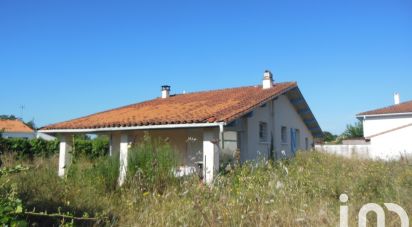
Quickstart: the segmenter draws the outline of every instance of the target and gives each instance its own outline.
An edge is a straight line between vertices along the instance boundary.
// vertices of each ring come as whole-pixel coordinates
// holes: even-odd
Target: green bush
[[[0,138],[0,154],[8,152],[12,153],[16,153],[18,158],[21,159],[37,157],[48,157],[59,152],[59,140],[47,141],[40,138],[38,139],[31,139],[31,140],[19,138],[7,138],[9,139]],[[109,151],[109,141],[107,137],[97,137],[96,139],[92,140],[84,138],[75,138],[74,141],[73,154],[75,159],[84,156],[90,159],[95,159],[107,155]]]
[[[109,153],[109,139],[105,137],[98,137],[92,141],[92,148],[91,157],[94,158],[105,156]]]
[[[1,181],[2,176],[4,178],[11,174],[15,174],[22,171],[26,171],[29,169],[21,166],[17,166],[14,168],[0,168],[0,221],[0,225],[5,226],[27,226],[27,223],[20,216],[23,212],[23,205],[22,201],[18,196],[18,188],[16,184],[6,184],[7,182]]]
[[[74,142],[74,146],[73,150],[74,158],[85,157],[89,158],[90,159],[94,159],[107,155],[109,152],[109,141],[107,137],[96,137],[98,138],[92,140],[86,139],[75,138]]]
[[[93,148],[92,143],[90,140],[76,139],[74,142],[73,153],[73,157],[76,159],[80,157],[85,156],[90,157],[91,152],[92,154],[92,150]]]
[[[31,139],[31,140],[20,138],[11,138],[7,139],[1,138],[0,141],[0,154],[4,153],[9,152],[17,153],[17,157],[22,158],[32,158],[35,156],[48,157],[58,152],[59,145],[58,141],[46,141],[42,139]]]

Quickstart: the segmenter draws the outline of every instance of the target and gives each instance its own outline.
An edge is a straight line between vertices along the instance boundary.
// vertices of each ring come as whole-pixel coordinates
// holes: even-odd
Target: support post
[[[128,145],[129,147],[128,140],[128,135],[124,134],[123,133],[120,137],[120,147],[119,145],[120,151],[120,164],[119,179],[118,181],[120,186],[124,184],[126,177],[127,170],[128,164]]]
[[[60,139],[59,154],[59,159],[58,176],[62,177],[64,176],[66,171],[65,171],[68,167],[70,165],[72,156],[71,152],[72,148],[72,136],[70,135],[62,135]]]
[[[211,129],[204,129],[203,136],[203,172],[204,182],[208,184],[212,183],[219,169],[219,133],[217,130]]]

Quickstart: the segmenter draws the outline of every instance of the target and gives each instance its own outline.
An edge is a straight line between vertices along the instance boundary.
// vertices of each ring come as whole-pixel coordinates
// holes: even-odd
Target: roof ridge
[[[181,95],[198,94],[210,92],[223,91],[239,89],[257,87],[261,87],[263,86],[258,84],[256,85],[243,86],[237,87],[224,88],[214,89],[199,91],[197,91],[185,93],[184,94],[180,93],[176,94],[177,95]],[[274,83],[275,86],[278,85],[286,84],[291,83],[297,83],[294,81],[289,81],[291,82],[286,82]]]
[[[387,110],[391,110],[389,109],[397,107],[401,106],[401,107],[405,105],[412,104],[412,100],[407,101],[403,102],[402,102],[398,104],[395,104],[388,106],[380,108],[373,109],[368,111],[362,112],[358,114],[357,115],[357,116],[368,115],[376,115],[372,113],[374,112]],[[391,112],[394,113],[407,113],[402,111],[403,112]],[[385,113],[388,114],[392,114],[390,113]],[[412,112],[411,110],[410,112]],[[377,115],[379,115],[378,113]]]

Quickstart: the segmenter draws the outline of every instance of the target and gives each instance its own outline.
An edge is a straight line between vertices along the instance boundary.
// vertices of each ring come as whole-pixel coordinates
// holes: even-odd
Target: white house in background
[[[17,119],[15,120],[0,120],[0,136],[3,138],[20,138],[31,139],[35,137],[35,132],[21,121]]]
[[[392,159],[398,159],[403,156],[408,156],[412,155],[412,101],[400,103],[400,97],[397,92],[394,97],[395,101],[395,105],[358,114],[357,118],[363,121],[364,133],[365,140],[370,142],[370,155],[373,158],[378,158],[387,160]]]
[[[66,165],[70,163],[71,136],[76,133],[103,134],[108,135],[111,139],[111,154],[119,153],[121,169],[118,183],[123,184],[126,172],[128,151],[131,144],[137,143],[143,138],[144,132],[148,132],[151,136],[156,137],[168,138],[173,147],[180,155],[182,169],[197,168],[202,174],[205,181],[210,183],[218,170],[222,159],[233,157],[239,151],[241,161],[253,160],[259,157],[267,158],[271,157],[278,158],[286,156],[293,156],[298,149],[312,149],[314,137],[321,137],[322,131],[298,87],[296,82],[274,83],[272,75],[269,71],[265,71],[263,81],[260,85],[236,88],[171,95],[169,86],[162,86],[161,97],[151,100],[94,114],[84,117],[43,127],[39,132],[56,135],[60,138],[59,176],[64,175]]]

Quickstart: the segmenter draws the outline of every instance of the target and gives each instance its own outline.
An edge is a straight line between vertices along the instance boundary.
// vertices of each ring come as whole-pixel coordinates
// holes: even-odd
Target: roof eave
[[[63,133],[99,133],[106,132],[121,131],[142,130],[165,129],[189,128],[200,128],[217,127],[222,125],[225,126],[227,122],[215,122],[211,123],[201,123],[181,124],[177,124],[155,125],[140,126],[124,127],[112,127],[94,128],[74,129],[76,128],[70,129],[44,129],[37,131],[39,132],[48,134]]]
[[[358,114],[355,116],[359,119],[361,119],[367,117],[378,117],[395,116],[401,116],[412,115],[412,112],[404,112],[402,113],[394,113],[378,114],[368,114],[364,113]]]

